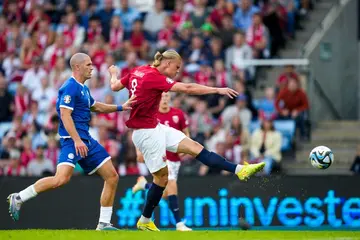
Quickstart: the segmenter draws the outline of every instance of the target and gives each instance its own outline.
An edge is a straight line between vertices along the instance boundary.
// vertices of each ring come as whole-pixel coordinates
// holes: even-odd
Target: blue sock
[[[210,167],[228,171],[229,172],[235,173],[235,172],[237,165],[232,163],[228,161],[224,158],[217,154],[213,152],[209,152],[207,149],[203,148],[203,149],[196,157],[197,160]]]
[[[176,223],[182,222],[181,221],[179,212],[178,201],[177,195],[171,195],[169,196],[168,197],[169,206],[173,214],[176,221]]]
[[[146,191],[148,188],[149,190],[152,185],[152,183],[146,183],[145,186]]]
[[[153,182],[149,190],[148,191],[145,205],[143,211],[142,215],[147,218],[151,218],[153,211],[160,201],[162,197],[163,192],[165,188],[157,185],[154,183]]]

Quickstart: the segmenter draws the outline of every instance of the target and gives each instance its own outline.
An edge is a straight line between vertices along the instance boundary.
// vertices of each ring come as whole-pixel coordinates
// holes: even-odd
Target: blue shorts
[[[69,165],[75,168],[76,162],[81,166],[85,173],[90,175],[94,173],[108,160],[110,160],[110,157],[106,150],[97,141],[92,138],[88,140],[82,139],[88,148],[88,154],[85,158],[81,158],[80,154],[76,155],[75,147],[74,142],[71,138],[60,139],[60,143],[61,147],[60,150],[60,154],[57,165]]]

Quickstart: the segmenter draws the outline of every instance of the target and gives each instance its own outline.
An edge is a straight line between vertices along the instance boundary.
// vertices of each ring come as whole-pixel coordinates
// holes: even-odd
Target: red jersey
[[[154,128],[157,126],[158,122],[157,116],[162,93],[169,91],[176,82],[173,80],[161,74],[156,68],[147,65],[145,66],[141,66],[133,68],[130,73],[120,79],[123,86],[125,86],[129,90],[130,98],[132,95],[136,95],[136,103],[133,104],[129,119],[126,123],[126,127],[134,129],[141,129]]]
[[[174,108],[171,107],[169,112],[165,113],[158,112],[158,118],[159,122],[165,125],[176,129],[181,131],[186,128],[188,127],[189,123],[185,115],[180,109]],[[175,162],[180,161],[180,158],[178,154],[167,151],[166,150],[166,155],[168,160],[170,161],[174,161]]]

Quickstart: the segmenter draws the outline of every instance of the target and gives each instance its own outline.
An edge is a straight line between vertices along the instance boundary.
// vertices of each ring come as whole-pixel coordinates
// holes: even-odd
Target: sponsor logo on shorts
[[[74,159],[74,154],[73,153],[69,153],[68,156],[69,159]]]

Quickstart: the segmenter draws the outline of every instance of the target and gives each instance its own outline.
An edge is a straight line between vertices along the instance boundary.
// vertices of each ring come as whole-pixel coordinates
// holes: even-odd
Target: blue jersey
[[[88,87],[78,82],[72,77],[63,84],[59,90],[56,105],[57,112],[60,116],[60,108],[64,108],[71,109],[72,113],[71,115],[80,138],[85,139],[91,139],[89,132],[89,125],[91,118],[91,113],[90,109],[95,103],[95,101],[90,94]],[[59,134],[61,138],[70,138],[70,136],[66,130],[60,118],[59,130]]]

